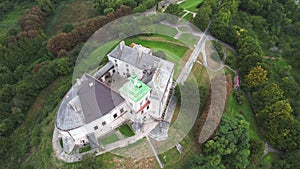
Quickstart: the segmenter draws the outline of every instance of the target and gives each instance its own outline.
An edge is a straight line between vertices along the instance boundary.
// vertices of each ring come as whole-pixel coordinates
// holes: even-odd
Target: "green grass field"
[[[105,145],[115,142],[119,140],[116,134],[112,133],[108,135],[103,138],[101,138],[100,142]]]
[[[88,146],[83,147],[79,149],[79,153],[83,153],[88,151],[92,149],[91,148],[88,144]]]
[[[189,133],[180,143],[182,145],[183,149],[183,151],[181,155],[175,147],[161,154],[159,154],[159,157],[163,164],[165,169],[179,169],[184,168],[184,167],[189,160],[192,155],[199,154],[200,152],[200,146],[196,141],[193,130],[192,129]],[[156,168],[159,168],[158,162]]]
[[[202,3],[203,3],[203,0],[187,0],[179,4],[180,7],[186,10],[193,11],[191,12],[196,12],[197,10],[197,6]]]
[[[188,33],[184,33],[184,35],[183,33],[179,39],[180,40],[191,47],[193,47],[198,42],[199,38],[200,37],[196,37]]]
[[[184,46],[181,46],[179,45],[166,42],[161,41],[145,40],[140,38],[142,37],[139,36],[137,37],[129,38],[125,40],[126,44],[129,45],[132,43],[140,44],[146,47],[150,48],[154,50],[161,50],[168,51],[172,53],[177,57],[180,58],[184,55],[188,48]]]
[[[193,19],[193,15],[190,13],[185,16],[184,17],[185,20],[190,21]]]
[[[160,24],[156,24],[154,25],[153,26],[154,32],[158,34],[161,34],[167,36],[174,37],[178,32],[176,29],[165,25]]]
[[[128,124],[126,124],[122,125],[119,129],[119,130],[123,136],[124,135],[126,137],[130,137],[135,135],[135,134],[129,126]]]

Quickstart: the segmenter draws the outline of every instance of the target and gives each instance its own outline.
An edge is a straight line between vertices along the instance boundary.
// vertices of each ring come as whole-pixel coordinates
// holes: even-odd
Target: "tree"
[[[212,168],[225,169],[225,167],[221,162],[221,156],[219,155],[212,155],[204,156],[201,154],[197,155],[192,156],[188,163],[189,164],[185,167],[188,169],[210,169]]]
[[[105,8],[103,12],[105,16],[106,15],[109,13],[114,12],[114,9],[112,8]]]
[[[53,12],[53,1],[49,0],[37,0],[38,4],[42,7],[42,9],[48,13],[48,14],[52,14]]]
[[[260,66],[258,66],[253,68],[252,68],[249,73],[250,74],[246,75],[246,79],[247,83],[249,86],[249,87],[254,88],[262,84],[263,83],[265,83],[268,79],[267,74],[268,76],[268,71],[267,71]]]
[[[269,106],[275,103],[280,100],[283,100],[284,98],[284,93],[282,89],[275,83],[268,83],[260,90],[253,93],[253,95],[252,106],[255,112],[258,112],[262,110],[265,106]]]
[[[67,33],[72,31],[75,27],[74,28],[73,24],[69,23],[66,23],[63,28],[62,32]]]
[[[193,23],[203,31],[207,28],[208,25],[210,20],[210,16],[212,15],[212,11],[211,6],[207,5],[203,5],[207,3],[204,3],[200,9],[198,11],[196,16],[193,20]]]
[[[229,24],[231,19],[231,15],[230,11],[227,10],[222,8],[216,15],[213,20],[212,25],[211,23],[211,28],[210,30],[213,35],[217,38],[222,40],[226,42],[228,41],[227,36],[227,35],[229,28]]]
[[[181,15],[183,11],[183,9],[177,4],[170,4],[165,11],[165,13],[172,14],[172,15],[181,16]]]
[[[107,8],[117,9],[119,7],[119,3],[118,5],[117,0],[94,0],[94,7],[100,14],[104,14],[104,10]]]
[[[292,116],[292,111],[293,111],[290,105],[287,100],[281,100],[269,106],[266,106],[262,111],[257,114],[256,115],[257,118],[259,122],[263,126],[265,133],[266,138],[271,145],[281,150],[289,150],[298,149],[300,146],[300,126],[299,122],[295,121],[293,114]]]
[[[43,10],[41,6],[35,6],[28,10],[27,10],[23,16],[19,18],[19,23],[21,27],[24,31],[35,30],[42,29],[45,25],[47,19],[47,15],[49,15],[44,11]]]
[[[205,143],[203,149],[204,155],[199,155],[192,157],[188,165],[188,168],[194,168],[198,167],[203,168],[245,168],[248,166],[249,162],[248,158],[250,154],[249,135],[248,133],[249,129],[249,124],[242,116],[238,114],[235,116],[230,116],[225,113],[222,117],[221,122],[213,138]]]
[[[279,161],[275,161],[273,166],[271,166],[275,169],[292,169],[299,168],[300,164],[300,161],[298,160],[294,160],[296,159],[300,159],[300,150],[293,150],[295,151],[287,152],[284,153]]]

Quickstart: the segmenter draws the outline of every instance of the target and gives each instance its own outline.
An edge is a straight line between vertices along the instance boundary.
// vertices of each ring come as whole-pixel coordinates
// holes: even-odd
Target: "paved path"
[[[160,160],[156,151],[149,137],[147,136],[146,135],[147,141],[148,141],[151,148],[155,157],[158,162],[160,166],[160,168],[163,168],[164,166]]]
[[[197,13],[189,11],[190,10],[184,10],[185,13],[184,14],[180,19],[183,19],[186,15],[191,14],[193,15],[193,18],[195,18],[197,14]]]
[[[263,154],[261,158],[262,160],[266,154],[270,152],[274,152],[278,154],[281,154],[282,152],[276,149],[271,146],[266,142],[265,143],[265,150],[264,148]]]
[[[232,69],[230,66],[222,64],[222,66],[221,67],[217,69],[213,69],[207,66],[205,67],[208,69],[213,72],[217,72],[221,70],[225,67],[229,69],[236,74],[237,74],[236,70]],[[200,61],[196,61],[197,63],[203,65]]]
[[[198,56],[199,56],[200,52],[203,51],[203,65],[207,67],[207,63],[205,49],[205,44],[207,39],[206,34],[210,26],[211,22],[210,22],[207,28],[204,32],[194,49],[190,57],[186,63],[184,67],[178,77],[176,81],[176,83],[181,84],[185,82],[191,71],[193,66],[196,61]]]

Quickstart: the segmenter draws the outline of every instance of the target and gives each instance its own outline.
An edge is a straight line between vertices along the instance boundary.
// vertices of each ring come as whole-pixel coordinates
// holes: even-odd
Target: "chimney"
[[[124,49],[125,43],[126,42],[122,41],[120,43],[120,49],[123,50]]]
[[[78,86],[82,85],[81,84],[81,80],[80,79],[76,79]]]
[[[138,53],[138,57],[141,58],[142,57],[142,53],[144,51],[140,48],[137,48]]]

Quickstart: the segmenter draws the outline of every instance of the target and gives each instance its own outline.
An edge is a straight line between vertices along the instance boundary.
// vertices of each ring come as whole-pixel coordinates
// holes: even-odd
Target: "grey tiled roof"
[[[119,94],[112,90],[107,86],[88,74],[84,74],[80,81],[82,82],[79,86],[78,83],[74,84],[63,100],[56,115],[56,126],[61,130],[68,130],[72,129],[77,128],[93,121],[107,114],[118,105],[125,101]],[[70,104],[69,105],[70,101],[77,97],[78,96],[80,104],[76,105],[77,111],[74,110]]]
[[[79,89],[78,93],[82,107],[83,112],[86,124],[97,119],[107,114],[118,105],[123,102],[125,101],[119,94],[114,91],[113,91],[107,86],[97,80],[96,80],[91,76],[87,74],[86,75],[88,80],[84,82],[80,88]],[[90,87],[90,85],[92,82],[94,86]]]
[[[135,66],[141,69],[147,69],[151,68],[149,67],[150,65],[152,69],[154,67],[156,68],[155,62],[160,62],[160,59],[152,55],[148,54],[142,52],[140,57],[137,50],[132,48],[128,46],[123,46],[123,50],[120,49],[120,45],[119,44],[116,48],[111,51],[108,55],[115,58],[119,59],[125,62]]]

